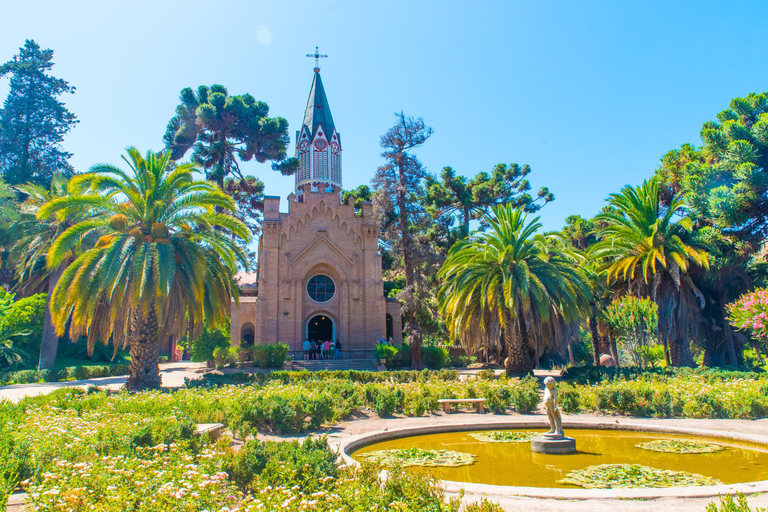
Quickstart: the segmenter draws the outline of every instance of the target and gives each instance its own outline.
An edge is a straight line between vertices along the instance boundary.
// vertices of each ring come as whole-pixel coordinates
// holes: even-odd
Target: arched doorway
[[[255,336],[255,329],[252,323],[246,323],[241,330],[241,346],[251,346],[254,344]]]
[[[316,315],[309,320],[307,326],[307,336],[310,341],[318,340],[322,341],[329,340],[334,340],[334,324],[330,317],[326,315]]]

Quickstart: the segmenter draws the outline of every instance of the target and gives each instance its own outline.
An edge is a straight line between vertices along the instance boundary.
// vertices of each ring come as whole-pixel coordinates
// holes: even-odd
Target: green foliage
[[[396,357],[398,353],[398,349],[396,347],[389,345],[380,343],[375,347],[374,352],[374,359],[379,360],[385,360],[385,363],[388,368],[392,368],[394,365]]]
[[[160,381],[157,366],[152,364],[159,351],[158,340],[187,333],[198,334],[205,325],[212,328],[225,324],[229,316],[229,304],[239,291],[232,278],[239,264],[245,265],[245,254],[236,244],[236,238],[250,239],[246,227],[230,215],[234,208],[233,200],[212,184],[194,179],[195,168],[189,164],[174,164],[167,153],[141,155],[136,148],[128,148],[125,161],[130,170],[125,171],[110,165],[95,165],[89,173],[75,176],[68,187],[77,192],[49,201],[39,209],[41,219],[60,213],[89,211],[95,217],[74,224],[55,239],[48,254],[47,264],[55,268],[62,264],[77,244],[89,233],[99,232],[101,236],[95,246],[79,255],[63,272],[50,299],[50,310],[59,336],[67,326],[71,340],[86,335],[90,349],[98,340],[105,344],[111,339],[115,346],[126,345],[130,325],[135,324],[140,343],[130,343],[131,349],[147,352],[134,359],[133,372],[126,385],[133,388],[159,387]],[[222,233],[221,229],[227,229],[232,235]],[[146,366],[138,367],[137,360]]]
[[[729,494],[720,496],[720,503],[718,504],[714,502],[709,503],[706,508],[706,512],[768,512],[768,509],[764,508],[758,508],[752,509],[747,502],[747,498],[743,493],[738,493],[735,501],[733,496]]]
[[[216,349],[224,349],[230,346],[230,338],[229,327],[221,328],[210,328],[206,326],[198,337],[191,342],[191,360],[197,362],[214,361],[214,353]]]
[[[629,381],[623,378],[606,380],[592,385],[561,383],[558,390],[561,404],[565,413],[588,412],[616,413],[638,416],[698,418],[756,419],[768,416],[768,377],[759,373],[713,371],[697,372],[688,371],[668,374],[663,372],[642,374],[635,374]]]
[[[452,339],[460,340],[469,353],[497,346],[498,339],[503,334],[507,373],[524,373],[533,370],[536,352],[542,352],[553,340],[553,333],[559,333],[561,338],[578,319],[589,302],[591,294],[586,277],[578,264],[580,257],[557,237],[536,234],[541,227],[537,217],[529,222],[524,211],[507,206],[499,206],[493,209],[494,216],[486,219],[490,226],[490,231],[475,235],[453,247],[438,274],[443,283],[439,293],[440,309]]]
[[[599,231],[600,240],[590,250],[591,257],[603,262],[607,280],[616,279],[628,294],[651,298],[658,306],[659,333],[665,345],[669,347],[670,359],[673,365],[692,365],[693,361],[687,341],[694,338],[704,305],[701,293],[691,280],[690,273],[694,268],[709,269],[709,256],[705,246],[693,234],[693,219],[681,215],[687,207],[680,195],[674,196],[666,207],[661,203],[658,180],[652,179],[637,187],[625,186],[619,194],[611,194],[608,208],[594,219],[602,225]]]
[[[428,176],[425,183],[426,193],[424,201],[433,217],[448,216],[448,225],[452,225],[455,219],[459,224],[459,231],[453,239],[461,239],[469,235],[469,225],[472,220],[479,220],[486,228],[485,217],[493,206],[504,204],[523,209],[527,212],[536,212],[545,204],[555,199],[546,186],[539,189],[535,199],[530,195],[531,186],[527,178],[531,171],[530,165],[523,165],[498,163],[493,169],[492,173],[480,172],[472,180],[458,174],[450,167],[444,167],[439,180],[433,176]]]
[[[73,170],[68,161],[72,154],[63,150],[60,144],[67,133],[78,122],[58,98],[63,93],[74,93],[75,89],[64,80],[55,78],[48,73],[53,66],[53,50],[43,49],[33,40],[27,40],[12,60],[0,66],[0,78],[10,75],[10,89],[0,112],[0,171],[4,180],[12,185],[30,182],[48,188],[55,171],[71,175]]]
[[[658,325],[657,305],[649,299],[627,295],[614,301],[611,305],[607,307],[604,313],[605,320],[620,343],[620,347],[627,351],[634,365],[643,368],[648,366],[649,346],[655,336]]]
[[[428,346],[422,348],[422,361],[425,366],[432,369],[440,369],[446,366],[450,361],[449,352],[447,348],[439,346]]]
[[[353,202],[354,210],[356,215],[362,215],[362,207],[363,203],[373,201],[373,193],[371,189],[368,185],[363,184],[352,190],[344,190],[342,193],[342,204],[349,204],[350,198]]]
[[[7,293],[3,290],[0,291],[0,371],[12,369],[21,364],[25,354],[20,347],[20,340],[23,340],[31,332],[27,329],[22,329],[24,323],[19,323],[13,315],[15,307],[15,295]]]
[[[338,455],[329,449],[326,439],[324,437],[315,439],[309,438],[302,442],[281,442],[249,440],[227,463],[226,470],[231,480],[243,491],[247,490],[256,477],[262,485],[283,486],[292,487],[297,484],[305,493],[311,494],[323,486],[326,477],[334,478],[338,477]]]

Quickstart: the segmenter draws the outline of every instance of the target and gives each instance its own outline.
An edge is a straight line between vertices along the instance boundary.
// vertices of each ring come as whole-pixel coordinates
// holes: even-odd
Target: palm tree
[[[168,152],[143,156],[133,147],[123,159],[131,169],[127,172],[111,165],[97,165],[87,174],[74,177],[70,184],[82,193],[52,200],[40,209],[40,218],[46,218],[61,210],[95,210],[101,213],[98,217],[76,223],[55,239],[48,255],[48,267],[58,267],[75,244],[92,232],[103,233],[94,247],[82,253],[64,271],[53,293],[51,307],[58,334],[63,334],[67,325],[73,339],[85,334],[90,352],[98,339],[106,344],[112,338],[115,347],[130,345],[130,375],[126,386],[132,390],[159,387],[161,383],[158,366],[159,340],[183,334],[198,335],[205,324],[212,328],[227,321],[231,297],[237,298],[237,289],[232,278],[239,262],[245,266],[245,255],[236,243],[236,237],[249,239],[248,229],[230,214],[235,208],[234,201],[211,182],[194,180],[192,173],[197,170],[190,164],[174,165]]]
[[[664,344],[668,364],[692,366],[693,362],[690,346],[690,336],[696,332],[699,312],[704,306],[703,296],[690,278],[689,269],[692,263],[705,269],[709,267],[708,254],[704,247],[692,238],[692,219],[680,215],[685,206],[681,196],[674,197],[668,208],[662,208],[659,198],[658,182],[650,180],[637,187],[625,186],[619,194],[612,194],[609,199],[609,208],[595,218],[604,224],[599,233],[600,241],[593,246],[591,256],[604,260],[607,279],[623,279],[625,289],[630,293],[651,298],[658,306],[660,337]]]
[[[11,258],[16,264],[16,272],[17,288],[26,293],[34,293],[47,292],[47,301],[38,368],[41,370],[52,369],[55,365],[59,338],[53,325],[50,307],[50,300],[54,289],[67,264],[72,261],[74,253],[68,254],[57,267],[50,269],[45,262],[53,240],[74,224],[85,219],[86,212],[70,212],[62,210],[44,219],[37,219],[40,208],[51,200],[65,197],[69,194],[68,187],[68,179],[57,173],[52,179],[50,191],[38,185],[30,184],[19,185],[15,188],[26,196],[19,209],[19,220],[13,224],[13,230],[20,235],[16,240],[11,251]],[[85,239],[86,244],[96,241]],[[83,247],[75,247],[78,251]]]
[[[508,373],[528,372],[533,369],[536,358],[550,340],[556,339],[570,330],[565,328],[573,324],[588,303],[590,292],[583,274],[578,265],[579,256],[564,244],[556,235],[544,236],[535,234],[541,227],[537,218],[528,223],[524,210],[505,205],[493,209],[494,217],[485,217],[490,227],[487,232],[477,234],[453,246],[437,277],[444,281],[439,294],[442,314],[453,337],[475,346],[503,335],[506,354],[505,367]]]

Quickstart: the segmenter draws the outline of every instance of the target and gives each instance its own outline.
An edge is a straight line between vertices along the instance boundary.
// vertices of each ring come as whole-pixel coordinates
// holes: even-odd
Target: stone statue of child
[[[547,376],[544,380],[545,389],[543,399],[550,425],[550,431],[544,434],[545,437],[556,438],[563,437],[562,418],[558,402],[558,398],[555,379]]]

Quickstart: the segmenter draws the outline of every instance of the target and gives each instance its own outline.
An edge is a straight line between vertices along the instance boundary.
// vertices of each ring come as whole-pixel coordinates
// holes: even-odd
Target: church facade
[[[333,121],[319,70],[316,66],[302,126],[296,136],[296,155],[300,163],[295,179],[295,192],[287,196],[288,212],[280,212],[280,197],[265,196],[262,233],[259,239],[257,272],[238,275],[241,292],[239,304],[231,304],[231,339],[232,345],[286,343],[296,355],[301,353],[303,340],[340,340],[342,347],[342,357],[347,359],[370,358],[377,341],[391,338],[396,345],[402,343],[400,302],[384,297],[378,225],[373,205],[366,202],[357,213],[352,203],[341,204],[342,176],[342,143]]]

